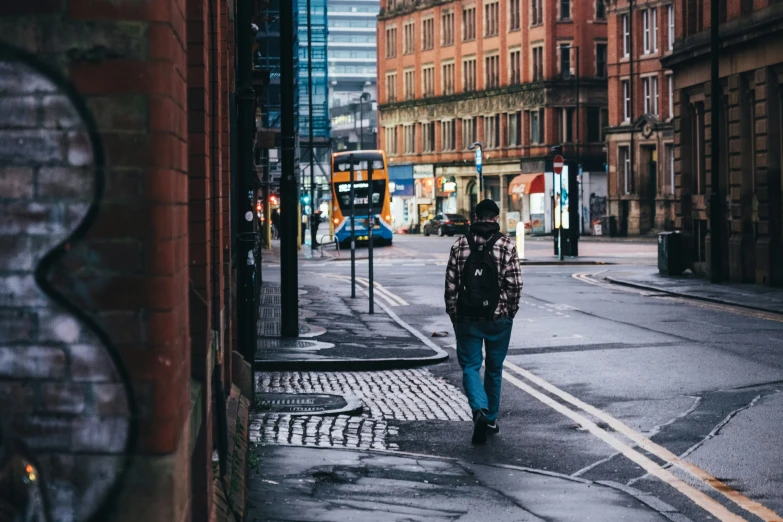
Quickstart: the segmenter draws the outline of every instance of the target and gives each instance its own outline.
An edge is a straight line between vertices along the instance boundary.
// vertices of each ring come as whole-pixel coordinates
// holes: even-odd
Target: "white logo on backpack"
[[[474,276],[481,276],[483,273],[483,269],[476,269],[475,272]]]

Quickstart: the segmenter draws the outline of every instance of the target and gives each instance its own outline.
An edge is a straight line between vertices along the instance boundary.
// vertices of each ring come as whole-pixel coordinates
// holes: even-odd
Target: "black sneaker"
[[[496,420],[493,422],[486,425],[486,432],[493,435],[499,433],[499,425]]]
[[[485,444],[487,437],[487,427],[489,422],[483,410],[479,410],[474,416],[474,429],[472,439],[472,444]]]

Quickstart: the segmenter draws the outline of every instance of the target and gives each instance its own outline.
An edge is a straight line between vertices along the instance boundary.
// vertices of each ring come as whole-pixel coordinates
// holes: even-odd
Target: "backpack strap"
[[[491,251],[495,244],[498,240],[504,237],[503,233],[494,233],[486,243],[485,245],[488,251]]]
[[[473,234],[470,232],[464,235],[466,239],[471,253],[473,253],[477,251],[477,246],[475,241],[473,238]]]

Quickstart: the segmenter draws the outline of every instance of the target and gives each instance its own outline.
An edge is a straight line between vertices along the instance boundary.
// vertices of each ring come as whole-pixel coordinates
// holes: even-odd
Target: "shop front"
[[[426,221],[433,218],[436,213],[436,208],[434,168],[431,164],[413,165],[414,190],[415,192],[413,210],[415,216],[412,222],[414,229],[413,231],[417,233],[421,231],[421,226]]]
[[[440,176],[436,178],[436,211],[439,213],[457,213],[457,186],[456,179],[452,176]]]
[[[389,186],[391,198],[391,205],[392,227],[396,233],[402,229],[407,229],[412,221],[411,210],[412,203],[415,195],[415,187],[413,175],[413,165],[396,165],[388,167],[389,179]]]
[[[526,231],[535,234],[545,234],[545,178],[543,173],[520,174],[513,178],[508,187],[509,213],[514,213],[518,220],[524,222]]]

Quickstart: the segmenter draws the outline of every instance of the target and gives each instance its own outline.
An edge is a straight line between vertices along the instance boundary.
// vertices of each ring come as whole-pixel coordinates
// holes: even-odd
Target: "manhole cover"
[[[261,393],[256,395],[255,407],[260,413],[272,413],[290,415],[332,415],[361,412],[362,404],[356,397],[325,394],[298,394],[276,393]]]

